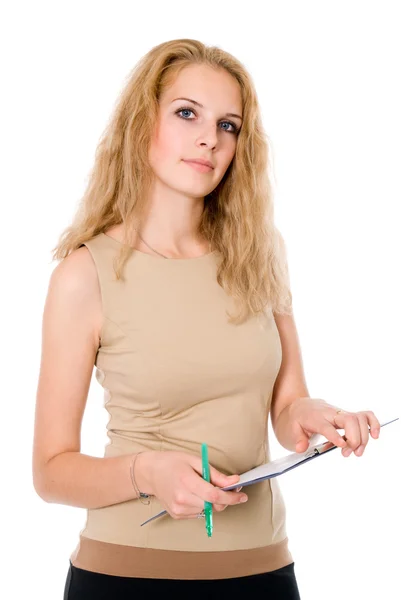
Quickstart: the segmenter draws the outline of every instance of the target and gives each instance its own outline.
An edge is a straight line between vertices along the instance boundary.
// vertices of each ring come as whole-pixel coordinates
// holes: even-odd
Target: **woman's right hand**
[[[234,490],[224,491],[218,488],[235,484],[240,479],[238,474],[227,476],[210,465],[210,484],[202,478],[202,463],[201,458],[185,452],[173,451],[145,451],[137,457],[135,465],[135,478],[140,490],[156,496],[162,505],[173,518],[178,519],[195,518],[203,510],[205,501],[211,502],[215,511],[222,511],[229,505],[237,504],[247,500],[246,494],[239,492],[241,487]]]

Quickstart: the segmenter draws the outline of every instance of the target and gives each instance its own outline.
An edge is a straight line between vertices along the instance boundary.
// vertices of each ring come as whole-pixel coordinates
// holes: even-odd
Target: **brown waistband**
[[[288,537],[278,543],[258,548],[228,551],[194,552],[164,550],[129,546],[107,543],[80,536],[80,542],[70,558],[73,565],[79,568],[95,572],[126,577],[135,577],[165,579],[221,579],[251,575],[275,570],[294,562],[288,548]]]

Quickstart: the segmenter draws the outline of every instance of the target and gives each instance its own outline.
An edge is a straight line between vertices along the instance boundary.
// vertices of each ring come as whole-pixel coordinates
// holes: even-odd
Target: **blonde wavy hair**
[[[195,39],[177,39],[159,44],[142,57],[130,73],[96,149],[95,158],[86,189],[72,223],[60,236],[58,245],[52,249],[54,260],[61,260],[88,240],[115,225],[122,224],[123,243],[114,263],[116,278],[124,280],[123,269],[131,253],[135,251],[130,243],[146,210],[146,198],[154,176],[148,161],[148,149],[158,117],[158,100],[180,71],[190,65],[205,65],[217,69],[226,69],[240,84],[243,108],[243,123],[238,135],[235,155],[219,185],[205,197],[199,232],[221,255],[217,272],[217,282],[238,304],[239,310],[235,316],[228,313],[230,323],[240,323],[270,308],[277,313],[288,314],[292,313],[292,299],[284,240],[274,223],[274,211],[271,182],[269,177],[270,155],[268,139],[263,129],[260,111],[252,79],[242,64],[232,55],[215,46],[207,46]]]

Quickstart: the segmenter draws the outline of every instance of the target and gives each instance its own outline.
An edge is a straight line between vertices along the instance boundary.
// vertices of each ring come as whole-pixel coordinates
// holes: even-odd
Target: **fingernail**
[[[245,494],[245,496],[243,496],[240,498],[240,502],[245,502],[249,499],[248,498]]]

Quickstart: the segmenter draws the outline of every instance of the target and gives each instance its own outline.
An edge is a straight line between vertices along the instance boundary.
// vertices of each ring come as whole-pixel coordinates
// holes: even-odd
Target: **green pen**
[[[203,479],[210,483],[210,473],[208,455],[208,448],[206,443],[202,443],[201,451],[202,457],[202,475]],[[212,510],[212,503],[205,501],[204,504],[205,522],[206,530],[208,537],[212,536],[213,527]]]

